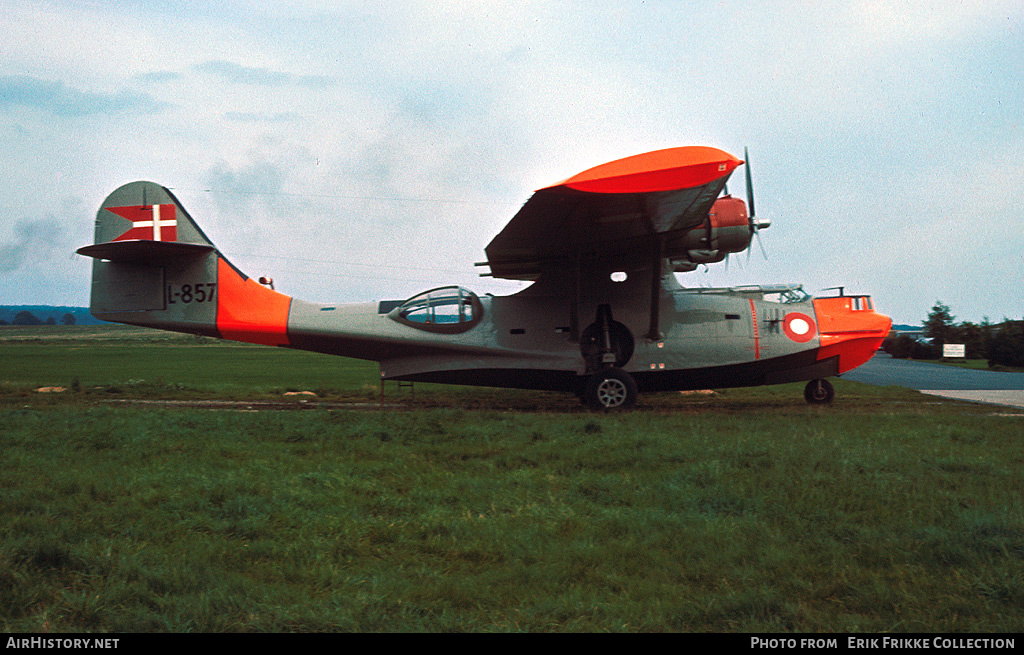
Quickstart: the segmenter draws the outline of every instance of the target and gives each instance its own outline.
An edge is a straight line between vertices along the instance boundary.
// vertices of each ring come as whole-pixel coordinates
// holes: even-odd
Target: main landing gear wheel
[[[591,376],[584,388],[583,399],[586,405],[595,410],[622,410],[631,408],[636,402],[638,393],[638,388],[632,376],[618,368],[607,368],[599,371]]]
[[[811,381],[805,386],[804,393],[805,400],[809,403],[819,405],[828,404],[832,402],[835,394],[833,385],[825,379],[816,379]]]

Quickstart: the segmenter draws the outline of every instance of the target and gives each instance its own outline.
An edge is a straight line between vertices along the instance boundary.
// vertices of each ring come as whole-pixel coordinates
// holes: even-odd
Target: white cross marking
[[[133,228],[146,227],[153,227],[153,241],[161,241],[161,227],[165,226],[169,227],[176,226],[176,220],[161,220],[160,215],[160,204],[151,206],[153,213],[153,220],[137,222],[133,223]]]

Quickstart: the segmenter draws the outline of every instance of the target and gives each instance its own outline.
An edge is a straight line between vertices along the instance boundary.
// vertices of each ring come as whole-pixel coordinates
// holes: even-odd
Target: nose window
[[[866,296],[861,297],[853,297],[851,300],[851,309],[855,311],[873,310],[873,306],[871,298]]]

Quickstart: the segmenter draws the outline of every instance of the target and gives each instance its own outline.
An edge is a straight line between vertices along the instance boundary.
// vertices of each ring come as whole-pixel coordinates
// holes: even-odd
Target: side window
[[[470,330],[482,317],[482,305],[475,293],[460,287],[443,287],[422,293],[407,300],[391,311],[388,315],[393,320],[416,328],[434,332],[452,334]]]

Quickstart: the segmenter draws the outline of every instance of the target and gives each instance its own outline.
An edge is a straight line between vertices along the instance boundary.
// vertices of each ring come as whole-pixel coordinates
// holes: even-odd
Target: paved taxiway
[[[879,353],[867,363],[843,376],[843,378],[880,386],[896,385],[915,389],[928,394],[963,400],[1019,407],[1024,407],[1024,373],[1012,373],[965,369],[933,363],[895,359],[884,353]]]

